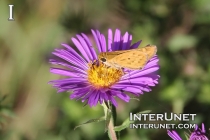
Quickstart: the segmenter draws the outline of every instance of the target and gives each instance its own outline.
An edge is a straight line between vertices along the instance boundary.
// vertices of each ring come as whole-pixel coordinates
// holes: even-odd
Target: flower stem
[[[106,129],[108,129],[108,133],[110,140],[118,140],[117,137],[116,133],[114,129],[114,127],[116,120],[116,111],[115,107],[111,104],[109,102],[106,106],[105,102],[103,105],[106,121]]]
[[[113,122],[112,119],[111,120],[108,126],[108,133],[111,140],[117,140],[117,138],[116,134],[114,130],[114,126],[112,122]]]

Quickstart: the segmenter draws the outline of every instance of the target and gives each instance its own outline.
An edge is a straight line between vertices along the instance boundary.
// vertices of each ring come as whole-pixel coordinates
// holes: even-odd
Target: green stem
[[[116,122],[116,110],[114,106],[112,104],[108,103],[108,108],[107,106],[104,102],[103,106],[106,120],[106,125],[109,125],[107,126],[106,126],[108,130],[108,133],[110,140],[117,140],[117,136],[115,130],[114,131],[114,126]]]

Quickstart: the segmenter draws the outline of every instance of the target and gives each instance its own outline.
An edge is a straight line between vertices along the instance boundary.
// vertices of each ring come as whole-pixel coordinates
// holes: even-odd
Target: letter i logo
[[[8,20],[10,21],[14,21],[13,14],[13,6],[15,5],[8,5],[9,7],[9,16]]]

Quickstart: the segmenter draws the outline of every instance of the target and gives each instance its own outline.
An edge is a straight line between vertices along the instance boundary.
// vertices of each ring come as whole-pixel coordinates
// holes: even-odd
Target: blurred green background
[[[122,32],[129,31],[133,36],[133,43],[141,39],[143,40],[141,47],[148,44],[155,44],[158,48],[158,55],[160,59],[160,68],[159,73],[161,77],[158,86],[154,87],[152,92],[140,96],[140,101],[131,100],[129,104],[118,100],[119,107],[117,109],[119,126],[129,115],[129,112],[137,112],[150,109],[155,113],[171,112],[180,113],[196,113],[196,123],[200,124],[204,121],[207,131],[210,125],[210,28],[210,0],[130,0],[63,0],[1,0],[0,3],[0,140],[104,140],[108,140],[107,133],[104,133],[104,122],[89,124],[75,130],[72,129],[76,126],[92,118],[97,118],[103,116],[103,110],[101,106],[94,107],[90,108],[89,106],[84,107],[82,102],[69,99],[70,93],[61,93],[57,94],[55,89],[46,83],[51,80],[61,78],[60,76],[49,73],[49,69],[50,65],[48,61],[54,48],[61,47],[60,43],[67,43],[72,44],[70,38],[81,32],[85,33],[91,37],[90,29],[98,29],[103,33],[107,35],[108,28],[114,29],[119,28]],[[130,129],[122,130],[121,140],[170,140],[164,129],[156,130]],[[8,4],[14,4],[14,15],[15,21],[8,21],[9,13],[9,9]],[[185,130],[176,130],[183,136]]]

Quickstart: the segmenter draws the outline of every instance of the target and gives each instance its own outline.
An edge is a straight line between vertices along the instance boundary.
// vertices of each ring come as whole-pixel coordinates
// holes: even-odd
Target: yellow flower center
[[[97,89],[104,88],[108,88],[110,87],[117,82],[118,82],[123,75],[124,74],[122,70],[121,69],[111,68],[113,67],[108,67],[104,64],[103,63],[99,63],[98,65],[93,63],[89,63],[89,68],[87,72],[88,76],[88,81]]]

